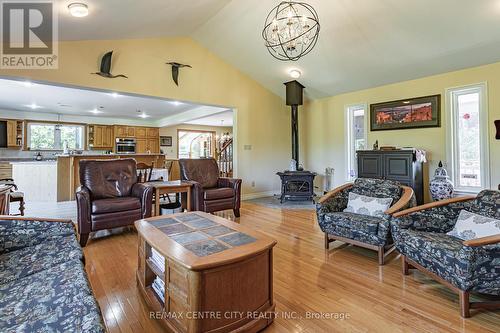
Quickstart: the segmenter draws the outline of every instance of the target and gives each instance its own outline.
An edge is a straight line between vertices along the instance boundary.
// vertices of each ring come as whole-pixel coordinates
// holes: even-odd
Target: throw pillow
[[[365,215],[379,217],[383,216],[385,211],[390,207],[393,200],[392,198],[379,198],[366,196],[350,192],[349,194],[347,207],[343,212],[348,212]]]
[[[479,215],[465,210],[461,210],[456,223],[453,229],[449,232],[447,234],[464,240],[468,240],[500,234],[500,220],[495,219],[490,217]]]

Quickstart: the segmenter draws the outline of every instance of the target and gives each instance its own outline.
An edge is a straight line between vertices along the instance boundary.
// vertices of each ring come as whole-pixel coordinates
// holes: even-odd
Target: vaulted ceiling
[[[332,95],[494,62],[500,61],[500,0],[354,0],[304,0],[315,7],[319,15],[321,26],[319,42],[311,53],[297,62],[281,62],[270,56],[264,46],[261,33],[266,15],[279,1],[273,0],[199,0],[195,1],[155,0],[142,1],[130,0],[87,0],[91,14],[86,19],[74,19],[65,13],[61,14],[61,38],[66,40],[153,37],[158,36],[190,36],[207,48],[276,93],[282,95],[284,90],[282,83],[289,80],[288,71],[292,68],[299,68],[303,74],[299,81],[306,86],[309,98],[319,98]],[[60,5],[63,9],[70,2],[60,0]]]

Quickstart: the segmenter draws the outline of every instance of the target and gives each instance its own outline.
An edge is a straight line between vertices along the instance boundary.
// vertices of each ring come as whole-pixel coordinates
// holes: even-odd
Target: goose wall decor
[[[90,73],[93,74],[99,75],[106,78],[117,78],[119,77],[128,78],[127,76],[122,74],[116,75],[111,74],[110,70],[111,70],[112,57],[113,51],[109,51],[111,52],[107,52],[102,58],[101,61],[100,72]]]
[[[172,78],[175,83],[178,87],[179,84],[178,83],[179,69],[185,67],[192,68],[192,66],[175,62],[169,62],[165,64],[171,65],[172,71]]]

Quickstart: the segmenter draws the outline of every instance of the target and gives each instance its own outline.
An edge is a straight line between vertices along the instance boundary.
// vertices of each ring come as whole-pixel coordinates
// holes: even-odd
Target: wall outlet
[[[244,150],[252,150],[252,145],[244,145]]]
[[[252,187],[255,187],[255,181],[252,181],[251,184]]]

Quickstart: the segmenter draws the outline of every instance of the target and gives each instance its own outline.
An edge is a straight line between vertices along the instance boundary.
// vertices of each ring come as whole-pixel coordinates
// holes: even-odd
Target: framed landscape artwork
[[[370,119],[371,131],[388,130],[405,129],[431,127],[440,127],[440,121],[441,95],[428,96],[401,100],[374,104],[370,104]]]

